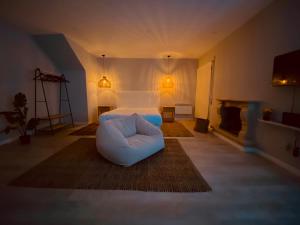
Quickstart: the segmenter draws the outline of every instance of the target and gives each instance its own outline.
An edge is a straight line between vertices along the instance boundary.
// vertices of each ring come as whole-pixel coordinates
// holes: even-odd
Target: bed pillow
[[[111,120],[113,125],[114,126],[126,137],[130,137],[136,134],[136,116],[134,115],[130,115],[132,116],[127,116],[123,118],[113,119]]]

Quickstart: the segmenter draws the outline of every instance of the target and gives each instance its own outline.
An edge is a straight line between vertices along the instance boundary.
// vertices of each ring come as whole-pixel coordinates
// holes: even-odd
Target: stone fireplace
[[[259,102],[257,101],[228,100],[225,99],[218,99],[219,104],[217,110],[218,118],[216,122],[213,126],[214,130],[218,133],[241,145],[245,147],[253,147],[255,144],[255,128],[258,117],[259,111]]]

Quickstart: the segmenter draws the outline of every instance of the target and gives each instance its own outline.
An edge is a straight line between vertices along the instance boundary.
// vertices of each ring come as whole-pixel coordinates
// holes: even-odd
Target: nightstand
[[[175,106],[162,106],[161,112],[163,121],[166,122],[174,122],[175,118]]]
[[[111,106],[98,106],[98,118],[99,116],[100,115],[105,112],[110,111],[114,108]]]

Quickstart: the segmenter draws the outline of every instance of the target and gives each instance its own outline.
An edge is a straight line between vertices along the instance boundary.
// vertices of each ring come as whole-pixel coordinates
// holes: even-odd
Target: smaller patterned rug
[[[164,135],[164,137],[193,137],[193,135],[184,125],[180,123],[175,121],[176,122],[167,122],[162,124],[161,129]],[[82,128],[71,133],[70,134],[70,135],[81,136],[91,136],[96,135],[96,132],[98,125],[97,123],[92,123]]]

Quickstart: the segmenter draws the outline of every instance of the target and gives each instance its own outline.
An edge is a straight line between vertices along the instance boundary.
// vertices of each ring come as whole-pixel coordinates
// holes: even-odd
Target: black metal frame
[[[50,121],[49,122],[49,126],[50,130],[54,135],[55,127],[52,121],[52,120],[57,119],[59,119],[59,124],[61,124],[61,119],[67,116],[70,116],[72,125],[74,128],[74,123],[73,118],[70,101],[68,92],[67,83],[71,83],[67,80],[66,80],[64,75],[56,75],[44,73],[38,68],[36,68],[34,76],[35,86],[34,90],[35,94],[35,106],[34,111],[35,119],[46,120]],[[50,114],[48,104],[44,82],[53,82],[58,83],[58,81],[60,86],[59,89],[59,114],[53,115]],[[37,113],[37,103],[45,103],[46,108],[47,112],[47,117],[42,118],[38,118]],[[41,81],[41,85],[43,93],[43,96],[44,100],[37,100],[37,85],[38,81]],[[64,101],[68,103],[69,113],[67,114],[62,114],[62,109],[61,105],[62,101]],[[62,99],[62,84],[65,87],[66,99]],[[59,128],[61,127],[63,126],[59,126]]]

